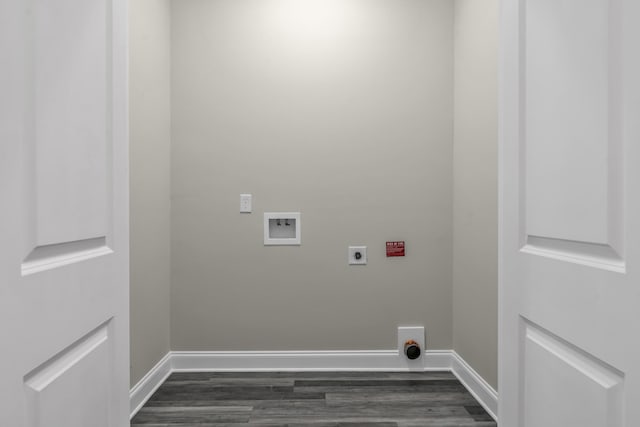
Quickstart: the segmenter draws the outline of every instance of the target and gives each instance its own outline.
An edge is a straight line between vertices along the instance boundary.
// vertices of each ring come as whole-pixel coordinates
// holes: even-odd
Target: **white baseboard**
[[[279,351],[257,352],[253,351],[241,352],[172,352],[172,366],[174,371],[347,371],[405,371],[410,369],[402,356],[398,356],[398,350],[372,350],[368,351]],[[424,370],[448,370],[450,365],[450,351],[426,351],[424,358]]]
[[[498,393],[459,355],[455,351],[451,351],[451,371],[492,417],[497,422],[498,404]]]
[[[170,351],[130,390],[130,417],[133,418],[133,417],[167,378],[172,372],[171,360],[172,356]]]
[[[131,419],[172,372],[209,371],[244,371],[249,372],[272,371],[404,371],[415,370],[414,366],[409,366],[402,356],[400,357],[397,350],[372,350],[368,351],[272,351],[258,352],[254,351],[244,352],[191,352],[177,351],[169,352],[131,391]],[[497,420],[497,392],[483,379],[453,350],[432,350],[423,353],[424,371],[451,371],[488,412],[493,418]]]

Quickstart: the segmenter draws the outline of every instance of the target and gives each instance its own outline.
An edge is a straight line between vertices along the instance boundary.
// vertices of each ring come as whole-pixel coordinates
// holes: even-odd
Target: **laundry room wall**
[[[329,0],[312,2],[293,0],[180,0],[171,2],[171,193],[171,349],[176,350],[282,350],[391,349],[396,347],[396,328],[400,325],[425,325],[428,349],[452,349],[452,283],[453,0]],[[263,246],[263,212],[302,212],[301,246]],[[347,265],[348,245],[367,245],[368,265]],[[385,241],[406,241],[406,257],[386,258]],[[239,194],[253,194],[253,213],[239,213]]]
[[[499,0],[455,0],[455,97],[454,136],[453,239],[453,347],[488,383],[497,389],[498,301],[498,150],[498,26]]]
[[[135,384],[169,352],[170,284],[170,14],[169,0],[134,0],[129,2],[130,32],[130,193],[130,271],[131,385]]]

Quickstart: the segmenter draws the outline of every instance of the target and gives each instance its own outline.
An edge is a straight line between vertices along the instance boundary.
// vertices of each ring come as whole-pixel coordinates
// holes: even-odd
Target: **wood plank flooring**
[[[497,427],[495,422],[450,372],[308,372],[228,373],[173,373],[132,420],[132,427],[159,427],[196,426],[202,427],[255,425],[265,427],[303,426],[322,427],[415,427],[420,426],[445,427]]]

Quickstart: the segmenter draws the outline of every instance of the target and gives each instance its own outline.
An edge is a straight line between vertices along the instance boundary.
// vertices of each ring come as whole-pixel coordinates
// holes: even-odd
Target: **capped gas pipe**
[[[421,350],[419,345],[417,341],[411,340],[409,340],[405,342],[404,347],[404,352],[408,359],[413,360],[419,358],[421,354]]]

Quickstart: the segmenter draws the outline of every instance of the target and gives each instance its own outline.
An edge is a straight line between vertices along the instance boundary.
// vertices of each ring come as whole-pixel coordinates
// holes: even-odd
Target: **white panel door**
[[[126,2],[122,0],[2,0],[0,7],[0,426],[17,427],[120,427],[128,425],[129,328],[128,313],[128,191]]]
[[[640,427],[640,24],[640,2],[636,0],[502,0],[501,116],[500,303],[499,420],[502,427]]]

